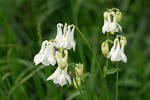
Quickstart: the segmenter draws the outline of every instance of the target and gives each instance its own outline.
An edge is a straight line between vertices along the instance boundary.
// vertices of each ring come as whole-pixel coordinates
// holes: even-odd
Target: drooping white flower
[[[60,23],[58,23],[57,26],[57,35],[55,39],[56,43],[55,44],[56,47],[58,48],[62,46],[62,42],[63,38],[62,29],[63,25]]]
[[[42,62],[45,56],[45,51],[48,41],[46,40],[42,42],[42,45],[40,51],[36,56],[35,54],[34,61],[35,65],[37,65]]]
[[[107,57],[111,59],[112,62],[118,61],[122,61],[126,63],[127,62],[127,58],[124,52],[124,48],[125,44],[123,40],[122,39],[119,43],[119,39],[117,37],[114,41],[114,43],[113,47],[112,47],[110,52],[108,53]],[[121,49],[120,46],[120,42],[121,44]]]
[[[74,26],[71,30],[71,26],[66,24],[64,26],[63,31],[62,28],[63,25],[59,23],[58,25],[57,23],[57,35],[55,39],[56,43],[56,47],[59,48],[64,47],[62,48],[69,49],[73,48],[74,52],[75,50],[75,46],[76,44],[74,38],[74,32],[75,28]]]
[[[47,66],[50,65],[50,64],[54,66],[56,63],[56,61],[54,55],[54,51],[53,53],[54,46],[52,42],[48,42],[45,52],[45,57],[42,63],[42,64]]]
[[[104,24],[102,28],[102,31],[103,33],[110,32],[110,26],[111,22],[110,13],[109,12],[105,12],[104,15]]]
[[[67,50],[64,50],[64,54],[65,55],[64,58],[62,54],[63,52],[63,51],[57,51],[56,54],[56,58],[58,65],[58,66],[55,72],[50,76],[49,76],[47,80],[54,80],[52,81],[56,84],[60,84],[59,85],[63,86],[67,84],[68,81],[70,85],[71,83],[71,79],[68,73],[67,74],[68,65],[67,61],[68,57],[68,53]]]
[[[52,42],[49,42],[46,40],[42,42],[42,46],[40,51],[36,56],[35,54],[34,61],[35,65],[39,65],[37,64],[41,63],[46,66],[50,65],[50,64],[54,66],[56,63],[56,61],[54,55],[54,51],[53,53],[54,46]]]
[[[72,47],[75,52],[75,48],[76,44],[74,38],[74,33],[75,27],[72,28],[72,30],[70,26],[68,26],[68,29],[66,33],[66,37],[68,42],[67,41],[66,49],[71,49]]]
[[[118,38],[117,39],[116,43],[117,41],[115,51],[113,53],[111,57],[111,61],[115,62],[116,61],[120,61],[121,60],[121,56],[120,53],[121,55],[120,44]]]
[[[49,80],[54,80],[52,81],[56,84],[60,84],[59,85],[63,86],[67,84],[68,81],[70,85],[71,83],[71,79],[68,73],[67,74],[68,65],[64,68],[66,69],[62,69],[58,66],[54,73],[46,79]]]
[[[113,20],[110,25],[110,30],[111,34],[114,34],[115,32],[119,32],[119,30],[122,31],[122,27],[117,23],[116,19],[116,15],[114,11],[111,12],[111,13],[113,16]]]
[[[118,40],[118,39],[117,37],[114,41],[113,47],[111,49],[107,56],[107,58],[111,58],[111,57],[115,51],[116,47],[116,43]]]
[[[112,34],[116,33],[114,32],[119,32],[119,30],[122,31],[122,28],[118,23],[116,19],[116,13],[113,11],[109,12],[105,12],[104,15],[104,24],[102,28],[102,32],[104,33],[109,32]],[[111,20],[111,19],[111,14],[113,18],[113,20]]]

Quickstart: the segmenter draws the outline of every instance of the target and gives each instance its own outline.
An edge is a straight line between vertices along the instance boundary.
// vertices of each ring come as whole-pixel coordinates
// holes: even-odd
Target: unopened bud
[[[116,18],[117,22],[121,22],[120,21],[122,18],[122,13],[119,11],[117,11],[116,14]]]
[[[101,46],[101,48],[102,54],[107,55],[109,51],[109,49],[108,42],[106,41],[104,41]]]
[[[124,47],[126,47],[127,43],[126,37],[122,36],[121,35],[121,40],[125,41],[124,42]],[[122,46],[122,41],[121,44]]]
[[[79,64],[81,63],[77,64],[76,65],[75,70],[77,74],[77,76],[81,77],[83,74],[83,68],[84,68],[83,64]]]

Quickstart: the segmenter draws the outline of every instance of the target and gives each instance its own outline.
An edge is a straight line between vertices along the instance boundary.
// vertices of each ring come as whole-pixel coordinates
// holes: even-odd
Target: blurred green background
[[[121,33],[127,37],[128,44],[125,50],[128,60],[127,64],[119,63],[120,72],[119,81],[119,100],[150,100],[150,33],[150,6],[149,8],[150,2],[149,0],[0,0],[0,100],[73,100],[78,100],[82,99],[86,100],[84,93],[89,100],[114,100],[115,92],[115,84],[116,74],[108,75],[105,79],[103,76],[103,68],[105,64],[105,57],[101,53],[101,43],[106,39],[106,35],[102,35],[103,15],[104,11],[108,8],[116,7],[120,9],[122,13],[122,20],[120,24],[123,28],[123,32]],[[92,54],[86,43],[77,31],[75,31],[75,39],[77,44],[75,52],[70,51],[69,56],[69,62],[80,62],[85,65],[84,72],[88,74],[87,78],[86,78],[82,87],[84,94],[80,96],[80,92],[72,86],[67,85],[63,87],[55,86],[52,81],[46,81],[47,77],[53,73],[57,66],[49,66],[44,68],[41,65],[37,66],[33,65],[33,59],[34,55],[38,53],[41,45],[41,41],[46,40],[54,39],[57,31],[56,27],[57,23],[63,23],[74,24],[78,26],[81,31],[87,39],[92,47]],[[108,68],[115,68],[115,64],[110,62]],[[41,30],[41,35],[39,34]]]

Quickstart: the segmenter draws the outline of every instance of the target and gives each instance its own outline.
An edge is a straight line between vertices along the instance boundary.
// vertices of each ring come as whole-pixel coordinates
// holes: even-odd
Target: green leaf
[[[114,74],[118,71],[117,70],[116,68],[110,68],[112,69],[108,69],[106,73],[106,75]]]

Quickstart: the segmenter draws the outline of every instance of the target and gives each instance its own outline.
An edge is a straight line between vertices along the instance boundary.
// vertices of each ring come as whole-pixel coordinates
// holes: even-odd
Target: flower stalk
[[[127,58],[124,52],[124,48],[126,47],[127,43],[125,36],[121,35],[116,35],[116,37],[113,41],[109,39],[109,35],[114,35],[118,32],[122,32],[122,28],[119,24],[119,22],[120,22],[122,18],[122,14],[119,9],[116,8],[108,9],[108,7],[106,12],[104,12],[104,24],[102,28],[102,32],[103,34],[107,33],[107,39],[103,42],[101,47],[102,53],[106,58],[106,64],[104,68],[104,77],[106,76],[109,69],[108,70],[108,65],[109,61],[108,60],[110,59],[112,63],[116,62],[116,91],[115,100],[118,100],[118,88],[119,86],[118,87],[119,75],[119,67],[118,65],[119,61],[123,61],[125,63],[127,62]],[[106,52],[106,50],[109,50],[109,42],[110,43],[113,43],[113,45],[111,49],[110,50],[110,51]],[[108,46],[104,46],[104,43],[107,42],[108,44],[107,44]]]

